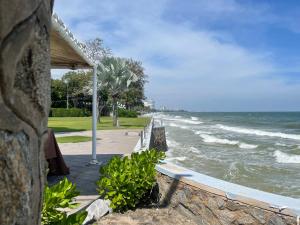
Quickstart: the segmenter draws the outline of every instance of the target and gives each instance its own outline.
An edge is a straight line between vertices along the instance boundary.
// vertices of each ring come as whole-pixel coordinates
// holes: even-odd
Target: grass
[[[48,127],[54,130],[54,132],[63,132],[82,131],[91,130],[92,128],[92,118],[90,117],[49,117],[48,123]],[[119,118],[119,121],[120,127],[113,127],[112,122],[112,118],[110,117],[101,117],[101,122],[97,124],[97,130],[101,130],[124,129],[143,129],[150,122],[150,118],[149,117],[127,118]]]
[[[84,136],[65,136],[63,137],[58,137],[56,138],[57,142],[62,143],[73,143],[84,142],[91,141],[92,139],[92,137]]]

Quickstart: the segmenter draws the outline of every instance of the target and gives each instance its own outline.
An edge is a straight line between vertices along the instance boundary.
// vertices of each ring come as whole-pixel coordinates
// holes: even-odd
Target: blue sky
[[[116,56],[127,57],[142,61],[149,79],[146,89],[147,97],[153,99],[158,107],[163,106],[175,109],[185,109],[195,111],[281,111],[300,110],[300,0],[258,0],[254,1],[240,0],[162,0],[158,1],[142,0],[88,0],[65,0],[55,2],[55,10],[79,40],[85,40],[100,37]],[[53,77],[57,77],[58,71],[53,71]]]

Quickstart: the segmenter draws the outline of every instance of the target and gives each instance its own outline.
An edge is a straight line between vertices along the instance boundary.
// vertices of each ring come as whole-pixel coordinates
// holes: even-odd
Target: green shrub
[[[123,109],[118,109],[118,116],[120,117],[135,118],[139,115],[138,114],[136,111]]]
[[[156,182],[155,178],[156,174],[155,166],[160,160],[165,158],[165,153],[154,149],[141,152],[142,153],[133,153],[130,158],[128,157],[121,158],[116,156],[111,159],[108,164],[100,168],[100,178],[97,183],[100,196],[111,201],[111,208],[116,211],[123,211],[136,206],[143,198],[147,198],[146,194],[153,188]]]
[[[42,212],[42,225],[81,225],[87,216],[87,212],[83,211],[78,213],[67,216],[66,212],[64,212],[60,209],[69,208],[74,208],[78,206],[78,204],[73,202],[74,197],[78,196],[79,192],[76,189],[76,185],[74,185],[66,178],[65,178],[57,184],[50,187],[46,186],[44,192],[44,196]]]
[[[51,110],[49,116],[56,117],[82,117],[91,116],[91,112],[88,111],[88,110],[76,108],[68,108],[70,109],[62,108],[51,108]]]

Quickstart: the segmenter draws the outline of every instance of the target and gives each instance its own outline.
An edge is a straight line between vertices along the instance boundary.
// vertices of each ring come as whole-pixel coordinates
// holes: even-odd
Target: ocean
[[[166,160],[204,174],[234,183],[261,190],[295,198],[300,198],[300,112],[273,112],[213,113],[203,112],[199,113],[193,112],[166,112],[153,114],[156,122],[162,122],[166,129],[167,141],[169,149]]]

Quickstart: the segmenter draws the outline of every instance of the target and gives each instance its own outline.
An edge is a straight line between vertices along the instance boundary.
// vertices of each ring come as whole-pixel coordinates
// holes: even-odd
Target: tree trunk
[[[47,123],[50,104],[50,36],[51,15],[53,0],[42,0],[38,1],[32,0],[23,1],[15,0],[0,0],[0,44],[1,48],[0,57],[0,175],[0,225],[7,225],[15,224],[30,225],[40,224],[42,197],[45,179],[44,143],[47,137]]]
[[[100,122],[101,113],[100,106],[101,108],[100,103],[100,98],[98,93],[97,95],[97,120],[99,124]]]
[[[118,112],[117,99],[115,98],[113,98],[113,126],[116,127],[118,126]]]
[[[98,122],[98,123],[102,122],[100,121],[101,119],[101,115],[103,110],[105,106],[106,105],[101,105],[100,107],[99,105],[98,112],[98,116],[97,114],[98,118],[97,116]]]
[[[97,120],[99,124],[101,119],[101,114],[104,107],[105,107],[105,103],[102,102],[100,98],[101,98],[99,93],[98,92],[97,99],[98,97],[97,102],[97,110],[98,108],[97,113]]]

